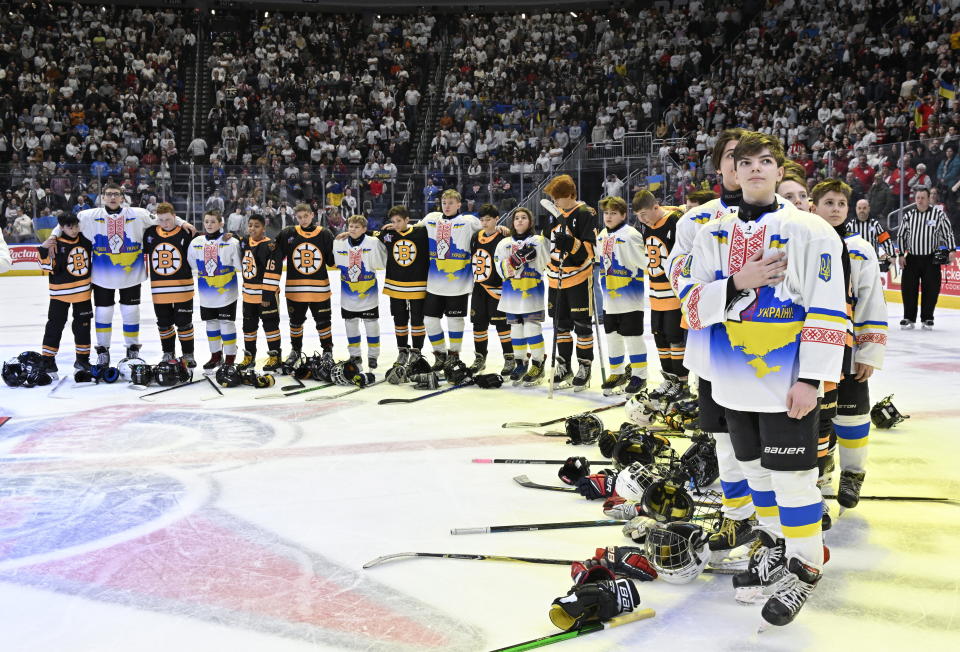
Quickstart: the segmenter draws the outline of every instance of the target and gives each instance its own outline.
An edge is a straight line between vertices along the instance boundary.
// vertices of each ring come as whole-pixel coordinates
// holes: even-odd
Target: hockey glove
[[[605,501],[603,505],[603,513],[610,518],[621,520],[629,520],[643,514],[642,508],[639,502],[630,500],[620,496],[612,496]]]
[[[638,516],[631,519],[628,523],[624,525],[622,531],[623,535],[629,538],[636,543],[644,543],[646,539],[647,534],[652,527],[656,527],[657,521],[646,516]]]
[[[616,482],[617,473],[610,469],[605,469],[599,473],[586,476],[576,481],[575,485],[578,493],[589,500],[607,497],[613,495]]]
[[[503,384],[503,378],[500,374],[491,373],[487,374],[482,374],[472,377],[476,385],[481,388],[488,389],[500,388]]]
[[[657,573],[643,554],[641,548],[626,546],[612,546],[605,548],[597,548],[594,557],[584,562],[585,567],[589,568],[594,565],[599,565],[618,576],[626,577],[643,581],[652,581],[658,577]]]
[[[558,476],[560,480],[569,485],[574,485],[581,479],[588,475],[590,466],[588,460],[584,457],[568,457],[564,464],[558,472]]]
[[[618,433],[610,430],[604,430],[598,439],[598,444],[601,455],[606,458],[612,459],[618,439]]]
[[[573,236],[562,231],[559,230],[554,233],[554,244],[558,251],[569,254],[576,248],[577,240]]]
[[[625,612],[631,612],[640,602],[639,594],[631,579],[620,579],[613,581],[607,580],[574,586],[565,596],[554,600],[550,609],[549,616],[552,623],[559,628],[566,631],[577,629],[588,623],[603,622]]]

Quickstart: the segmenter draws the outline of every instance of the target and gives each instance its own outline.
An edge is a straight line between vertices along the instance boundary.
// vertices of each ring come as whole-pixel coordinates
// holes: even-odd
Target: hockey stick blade
[[[518,484],[525,487],[546,490],[572,493],[576,493],[576,488],[572,487],[564,487],[537,483],[530,480],[527,475],[514,476],[513,480]]]
[[[498,464],[565,464],[566,460],[530,459],[512,458],[474,458],[471,463]],[[594,464],[602,464],[607,465],[612,463],[608,460],[601,461],[591,460],[587,463]]]
[[[655,617],[656,613],[653,609],[645,608],[615,617],[605,622],[589,623],[576,630],[567,631],[538,638],[494,650],[491,652],[520,652],[587,635],[607,628],[616,627],[641,620]]]
[[[143,394],[137,397],[144,400],[148,397],[156,395],[181,388],[199,383],[204,382],[202,378],[182,383],[156,391],[145,394]]]
[[[331,400],[341,398],[383,383],[387,380],[385,378],[365,386],[352,388],[334,395],[313,397],[305,399],[305,401],[312,401]]]
[[[362,568],[367,569],[385,562],[400,559],[421,557],[466,560],[509,562],[515,562],[535,564],[570,565],[576,560],[535,558],[515,556],[451,553],[411,552],[404,552],[381,556],[363,564]]]
[[[457,385],[433,392],[414,398],[388,398],[379,400],[378,405],[405,403],[412,403],[443,394],[454,390],[473,385],[472,381],[464,384]]]
[[[453,535],[498,533],[507,532],[533,531],[576,528],[599,527],[626,524],[626,520],[594,520],[592,521],[579,521],[535,524],[524,524],[467,528],[452,528],[450,532]]]
[[[255,396],[254,399],[282,398],[320,390],[334,386],[336,384],[331,382],[332,383],[325,383],[317,386],[285,393],[276,393],[259,396]]]

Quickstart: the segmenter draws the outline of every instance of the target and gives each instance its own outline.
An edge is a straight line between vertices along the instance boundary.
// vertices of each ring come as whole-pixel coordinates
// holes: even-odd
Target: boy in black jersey
[[[93,311],[91,300],[91,267],[92,243],[80,231],[79,219],[73,213],[57,218],[63,233],[58,237],[51,235],[38,249],[41,269],[48,274],[50,298],[47,321],[44,333],[42,356],[45,371],[52,374],[58,370],[55,359],[71,305],[73,306],[73,320],[72,324],[76,353],[75,369],[90,369],[91,325]]]
[[[175,361],[175,332],[181,344],[184,364],[191,368],[196,366],[194,355],[193,299],[194,289],[193,272],[188,262],[188,250],[194,236],[177,224],[173,206],[165,202],[157,206],[157,225],[147,228],[144,234],[143,248],[151,284],[152,298],[161,340],[164,362]]]
[[[517,364],[514,356],[511,335],[511,327],[506,322],[506,315],[498,309],[502,288],[502,279],[494,264],[494,254],[497,246],[504,236],[498,228],[499,215],[496,207],[488,203],[480,207],[478,213],[483,230],[473,235],[471,242],[473,272],[475,281],[472,294],[470,314],[474,334],[475,360],[470,369],[473,374],[481,374],[485,367],[488,350],[488,328],[493,324],[499,336],[505,363],[500,373],[505,376],[512,373]]]
[[[244,369],[254,366],[256,357],[258,324],[262,320],[268,348],[268,358],[264,371],[273,371],[281,367],[281,336],[279,326],[279,310],[278,306],[279,286],[283,260],[277,244],[265,235],[265,221],[262,215],[254,214],[248,218],[247,227],[248,237],[241,241],[241,250],[243,285],[243,308],[244,356],[239,368]]]
[[[397,205],[388,210],[389,228],[375,233],[387,249],[386,270],[383,293],[390,297],[390,310],[393,318],[399,355],[394,366],[403,367],[412,362],[411,357],[419,357],[426,334],[424,323],[424,305],[429,259],[429,247],[427,231],[422,227],[410,227],[409,222],[409,212],[405,206]]]

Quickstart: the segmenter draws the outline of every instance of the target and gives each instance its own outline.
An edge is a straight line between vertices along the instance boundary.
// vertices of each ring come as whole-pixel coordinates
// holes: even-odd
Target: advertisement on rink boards
[[[34,243],[12,244],[8,243],[12,264],[11,270],[0,275],[1,276],[36,275],[42,274],[39,261],[39,256],[37,250],[39,243]]]

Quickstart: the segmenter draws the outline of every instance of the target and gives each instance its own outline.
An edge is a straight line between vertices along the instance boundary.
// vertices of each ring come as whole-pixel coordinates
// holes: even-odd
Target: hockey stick
[[[209,375],[205,375],[203,376],[216,391],[217,395],[212,396],[201,399],[202,401],[213,400],[224,397],[224,394],[218,385],[213,381]]]
[[[305,386],[301,379],[294,376],[294,380],[299,384],[293,385],[288,385],[279,388],[283,392],[289,392],[304,388]]]
[[[305,399],[305,401],[315,401],[336,399],[344,397],[360,391],[386,382],[386,378],[385,378],[370,384],[360,387],[355,387],[339,393],[338,394],[313,397]]]
[[[590,521],[579,521],[533,524],[524,524],[467,528],[452,528],[450,532],[453,535],[476,534],[527,531],[596,527],[618,525],[623,525],[628,522],[624,520],[592,520]]]
[[[956,499],[945,497],[921,497],[899,496],[859,496],[859,500],[888,501],[923,502],[956,503]],[[828,499],[836,499],[836,495],[824,495],[823,498]]]
[[[601,337],[601,331],[599,317],[594,300],[593,275],[593,263],[591,263],[591,274],[589,278],[589,304],[593,317],[594,330],[596,335],[597,353],[600,363],[602,383],[606,381],[607,375]]]
[[[565,257],[559,261],[558,272],[557,304],[554,310],[553,325],[553,339],[551,357],[550,377],[548,383],[548,399],[553,399],[554,385],[557,351],[557,323],[560,298],[562,290],[562,268]],[[540,200],[541,206],[550,213],[553,218],[559,218],[561,213],[553,201],[545,197]]]
[[[587,635],[595,632],[641,620],[652,618],[657,614],[654,610],[649,608],[645,608],[618,616],[604,622],[587,623],[578,629],[550,635],[493,650],[492,652],[520,652]]]
[[[472,463],[501,464],[565,464],[566,460],[530,459],[508,458],[473,458]],[[609,460],[600,461],[590,460],[588,464],[611,464]]]
[[[457,385],[433,392],[414,398],[407,399],[401,398],[389,398],[378,400],[378,405],[392,404],[397,403],[412,403],[443,394],[461,388],[470,386],[474,384],[471,378],[470,381]]]
[[[531,481],[527,475],[514,476],[513,480],[518,484],[525,487],[546,490],[573,493],[577,493],[577,488],[570,486],[559,486],[542,484]],[[607,464],[610,462],[602,462],[602,464]]]
[[[253,397],[256,399],[279,398],[292,396],[328,388],[336,384],[332,382],[329,382],[313,387],[285,393],[276,393]]]
[[[203,378],[182,383],[153,392],[141,395],[137,398],[145,399],[148,397],[175,390],[184,387],[192,385],[199,383],[204,382]]]
[[[547,426],[566,421],[569,417],[562,417],[542,422],[509,422],[502,424],[501,428],[535,428]],[[579,416],[592,414],[618,407],[624,406],[627,401],[622,401],[617,403],[603,406],[586,411],[573,416]]]
[[[577,560],[552,559],[498,555],[466,554],[454,553],[410,552],[402,552],[381,556],[365,563],[362,568],[366,569],[392,560],[417,557],[488,561],[511,562],[517,562],[539,564],[570,565]]]

